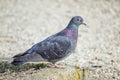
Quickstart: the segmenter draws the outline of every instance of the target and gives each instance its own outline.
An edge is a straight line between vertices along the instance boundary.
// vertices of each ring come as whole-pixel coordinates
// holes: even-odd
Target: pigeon
[[[59,61],[67,57],[68,56],[75,50],[77,42],[78,36],[78,29],[81,24],[86,25],[83,21],[83,18],[80,16],[76,16],[72,18],[66,28],[59,32],[53,35],[38,43],[34,45],[29,49],[23,53],[22,54],[18,54],[13,57],[13,60],[11,64],[15,65],[19,65],[23,64],[27,62],[32,62],[45,61],[50,62],[54,64],[58,61]]]

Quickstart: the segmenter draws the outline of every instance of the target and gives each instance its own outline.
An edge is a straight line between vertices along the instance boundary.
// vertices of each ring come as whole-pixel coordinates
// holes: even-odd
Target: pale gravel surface
[[[65,28],[69,21],[73,16],[79,15],[83,17],[85,21],[88,25],[87,27],[83,26],[82,25],[79,29],[79,37],[77,46],[76,51],[75,53],[65,60],[60,62],[61,63],[66,63],[72,65],[76,65],[82,67],[91,67],[91,65],[98,65],[103,66],[105,70],[109,69],[106,74],[106,75],[102,75],[106,78],[104,79],[109,79],[105,77],[107,75],[109,75],[110,77],[115,76],[115,79],[120,79],[120,26],[120,0],[68,0],[37,0],[23,0],[25,1],[19,0],[0,0],[0,57],[11,57],[14,55],[24,51],[29,48],[34,44],[57,32]],[[100,69],[100,70],[102,74],[102,69]],[[114,70],[117,69],[117,71]]]

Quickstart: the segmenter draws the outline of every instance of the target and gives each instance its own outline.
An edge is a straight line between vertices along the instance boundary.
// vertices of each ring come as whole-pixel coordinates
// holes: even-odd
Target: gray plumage
[[[78,36],[78,29],[79,25],[84,24],[83,21],[82,17],[78,16],[74,16],[76,17],[73,17],[67,27],[61,31],[56,34],[51,36],[40,42],[34,45],[29,49],[22,54],[15,55],[13,58],[15,59],[13,60],[12,64],[17,65],[22,64],[26,62],[33,61],[31,62],[36,61],[48,61],[54,63],[66,57],[71,54],[71,52],[75,50],[76,45]]]

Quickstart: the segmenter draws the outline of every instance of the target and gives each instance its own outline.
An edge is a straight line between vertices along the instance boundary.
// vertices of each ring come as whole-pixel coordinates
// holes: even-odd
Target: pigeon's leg
[[[62,69],[66,68],[65,67],[60,65],[55,64],[55,68]]]

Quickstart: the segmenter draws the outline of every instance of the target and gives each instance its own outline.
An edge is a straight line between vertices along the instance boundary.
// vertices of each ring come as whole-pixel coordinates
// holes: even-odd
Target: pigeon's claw
[[[64,66],[63,66],[55,64],[55,68],[60,69],[64,69],[66,67]]]

